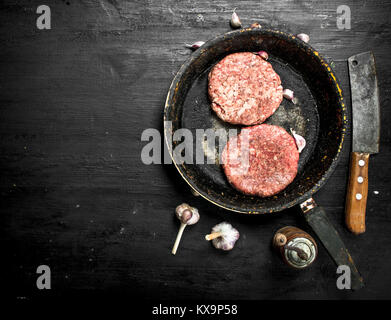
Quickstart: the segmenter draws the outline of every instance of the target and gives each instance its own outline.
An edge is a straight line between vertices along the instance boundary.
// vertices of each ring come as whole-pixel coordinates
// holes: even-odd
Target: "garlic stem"
[[[181,225],[178,232],[174,245],[172,250],[172,254],[175,255],[179,245],[183,232],[186,226],[186,224],[185,223],[181,223]]]
[[[205,239],[209,241],[222,236],[222,232],[214,232],[205,236]]]

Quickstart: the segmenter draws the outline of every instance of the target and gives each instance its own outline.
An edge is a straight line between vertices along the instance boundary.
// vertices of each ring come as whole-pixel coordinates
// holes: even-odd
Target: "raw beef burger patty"
[[[261,123],[274,113],[279,106],[283,98],[283,90],[279,76],[273,69],[270,63],[266,61],[259,56],[250,52],[233,53],[227,56],[214,66],[209,75],[209,81],[208,90],[212,108],[220,118],[224,121],[234,124],[252,125]]]
[[[298,167],[299,153],[296,146],[294,138],[281,127],[267,124],[263,124],[242,129],[241,133],[237,136],[230,138],[225,147],[222,153],[221,160],[224,172],[229,182],[238,190],[249,195],[256,195],[262,197],[267,197],[278,193],[289,185],[294,179],[297,173]]]

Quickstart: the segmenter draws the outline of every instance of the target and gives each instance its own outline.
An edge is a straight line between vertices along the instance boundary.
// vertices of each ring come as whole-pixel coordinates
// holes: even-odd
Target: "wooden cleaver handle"
[[[345,212],[346,224],[349,230],[355,234],[360,234],[365,232],[365,217],[368,189],[368,176],[369,154],[363,153],[352,152],[350,162],[350,173],[346,198]]]

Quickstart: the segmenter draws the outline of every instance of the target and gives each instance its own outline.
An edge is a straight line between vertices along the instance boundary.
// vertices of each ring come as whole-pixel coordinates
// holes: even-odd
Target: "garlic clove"
[[[192,207],[192,215],[190,219],[188,220],[187,220],[186,224],[188,225],[192,225],[198,222],[200,218],[200,216],[198,210],[196,208]]]
[[[181,203],[183,204],[178,205],[175,210],[176,215],[179,220],[183,219],[182,218],[183,212],[186,210],[190,210],[191,212],[191,206],[186,203]]]
[[[185,210],[184,210],[180,219],[182,223],[188,224],[186,223],[192,218],[193,214],[191,210],[187,209]]]
[[[310,39],[309,35],[302,33],[298,34],[295,36],[304,42],[307,43],[308,43]]]
[[[292,90],[288,89],[284,89],[283,92],[283,97],[291,101],[294,99],[294,92]]]
[[[306,144],[306,140],[300,135],[296,134],[296,132],[292,129],[290,129],[291,132],[295,140],[297,148],[298,148],[298,152],[301,153],[301,151],[305,148]]]
[[[198,222],[200,218],[200,216],[197,208],[192,207],[186,203],[184,203],[178,206],[177,205],[175,212],[177,217],[181,222],[186,224],[188,225],[192,225]]]
[[[256,54],[265,60],[268,60],[269,57],[267,52],[265,51],[258,51]]]
[[[240,28],[242,25],[240,21],[239,17],[235,11],[237,9],[235,9],[232,14],[230,22],[230,25],[234,28]]]
[[[198,41],[192,44],[186,44],[184,45],[188,48],[192,48],[190,49],[196,50],[200,47],[206,42],[203,41]]]
[[[204,238],[207,240],[212,240],[212,243],[215,248],[227,251],[232,250],[236,242],[240,236],[239,231],[232,227],[232,225],[226,222],[222,222],[212,228],[212,232]]]

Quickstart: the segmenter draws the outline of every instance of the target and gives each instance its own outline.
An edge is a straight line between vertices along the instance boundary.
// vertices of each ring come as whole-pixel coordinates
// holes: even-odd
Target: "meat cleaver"
[[[346,199],[345,212],[346,224],[349,230],[355,234],[360,234],[365,232],[365,217],[368,189],[368,175],[369,155],[379,152],[380,125],[379,94],[375,63],[373,53],[370,51],[351,56],[348,60],[352,102],[352,116],[353,120],[352,135],[352,151],[350,161],[350,172]]]

